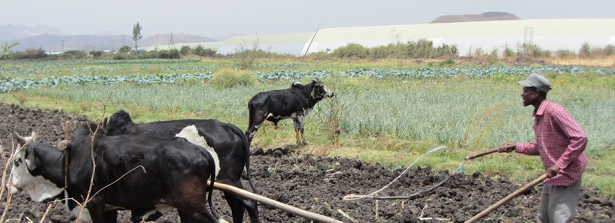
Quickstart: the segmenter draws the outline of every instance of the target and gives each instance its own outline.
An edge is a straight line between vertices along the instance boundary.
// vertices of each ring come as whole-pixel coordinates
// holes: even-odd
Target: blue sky
[[[312,32],[319,28],[370,26],[406,24],[424,24],[442,15],[477,14],[492,11],[511,13],[522,19],[602,18],[615,18],[615,0],[517,0],[513,1],[493,0],[399,0],[379,1],[357,0],[263,0],[257,1],[219,0],[215,1],[201,0],[177,0],[173,1],[151,0],[64,0],[60,1],[38,0],[0,0],[0,24],[24,25],[31,27],[42,25],[60,29],[69,35],[110,33],[132,35],[132,28],[138,21],[143,28],[141,33],[146,37],[158,34],[173,33],[191,34],[212,37],[239,34],[249,35]]]

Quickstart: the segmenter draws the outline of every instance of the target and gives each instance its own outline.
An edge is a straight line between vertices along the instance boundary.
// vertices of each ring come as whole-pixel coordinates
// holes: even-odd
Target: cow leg
[[[259,215],[256,202],[236,195],[232,193],[228,192],[224,192],[224,197],[231,208],[234,223],[239,223],[243,222],[244,210],[246,210],[249,216],[252,223],[259,223]],[[245,190],[241,182],[240,178],[240,174],[225,172],[223,173],[219,175],[227,176],[227,178],[218,178],[216,182],[218,182],[226,184]],[[232,177],[228,178],[228,176],[238,176],[236,177]]]
[[[197,223],[198,221],[188,214],[187,214],[182,211],[178,211],[178,213],[180,220],[181,223]]]
[[[255,114],[251,114],[250,116],[250,120],[248,128],[245,133],[246,137],[247,137],[250,144],[255,134],[258,129],[266,119],[266,113],[264,112],[256,112]]]
[[[190,216],[190,218],[185,221],[194,220],[197,222],[218,222],[217,218],[213,216],[208,207],[207,190],[208,185],[207,182],[209,175],[205,174],[202,176],[194,176],[186,178],[176,183],[176,187],[171,190],[169,194],[160,199],[169,202],[165,204],[176,207],[178,212],[183,212],[184,216]]]
[[[115,221],[110,221],[110,219],[106,219],[107,215],[104,210],[104,204],[96,204],[99,202],[93,202],[94,200],[91,201],[91,203],[87,204],[87,209],[89,213],[91,221],[94,223],[100,223],[113,222],[117,221],[117,219],[115,219]],[[82,219],[86,218],[86,217],[82,215],[81,217]],[[116,217],[117,218],[117,214]]]
[[[258,211],[256,202],[251,200],[239,197],[232,193],[228,192],[224,192],[226,200],[231,208],[234,223],[239,223],[243,222],[244,207],[248,214],[252,223],[259,223],[259,218]]]
[[[116,223],[117,221],[117,210],[111,210],[113,211],[108,211],[104,212],[104,217],[106,221],[106,223]]]
[[[206,200],[206,196],[195,196],[188,198],[183,198],[185,199],[182,203],[175,206],[178,210],[182,223],[187,222],[218,222],[218,221],[209,210],[207,204]]]
[[[304,116],[301,115],[294,119],[294,124],[296,135],[297,144],[300,145],[307,145],[307,143],[304,136]]]

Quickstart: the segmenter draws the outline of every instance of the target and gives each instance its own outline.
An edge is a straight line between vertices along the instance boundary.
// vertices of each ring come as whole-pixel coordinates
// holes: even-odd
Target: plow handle
[[[546,174],[543,174],[543,175],[531,182],[514,192],[504,198],[481,212],[473,217],[464,223],[470,223],[474,222],[478,220],[497,208],[513,198],[519,194],[536,185],[543,181],[547,178]]]
[[[243,190],[233,186],[221,183],[215,182],[214,187],[216,189],[233,193],[234,194],[248,199],[266,204],[286,212],[294,214],[301,217],[315,221],[329,223],[344,223],[332,218],[315,213],[304,210],[287,204],[285,204],[269,198]]]
[[[472,159],[486,155],[500,151],[499,150],[499,148],[495,148],[495,149],[490,150],[476,154],[472,155],[466,157],[465,160],[469,160]]]

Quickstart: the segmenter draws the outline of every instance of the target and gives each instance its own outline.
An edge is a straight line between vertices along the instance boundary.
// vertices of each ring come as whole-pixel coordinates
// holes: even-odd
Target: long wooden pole
[[[496,152],[498,152],[499,148],[497,148],[483,152],[473,155],[468,156],[464,159],[467,160],[473,159],[475,158],[490,154]]]
[[[543,175],[531,182],[514,192],[509,195],[481,212],[465,222],[466,223],[470,223],[474,222],[478,220],[486,215],[506,202],[510,200],[519,194],[536,185],[543,181],[547,178],[545,173]]]
[[[320,222],[335,223],[344,223],[332,218],[311,212],[289,205],[282,203],[266,197],[243,190],[233,186],[221,183],[215,182],[214,188],[217,189],[233,193],[239,196],[252,200],[266,204],[273,207],[296,215],[304,218]]]

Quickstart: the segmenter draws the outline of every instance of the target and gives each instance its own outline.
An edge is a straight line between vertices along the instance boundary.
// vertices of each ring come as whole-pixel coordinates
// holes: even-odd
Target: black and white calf
[[[214,159],[205,149],[192,143],[181,137],[169,138],[127,135],[119,136],[104,136],[104,129],[99,129],[95,123],[84,123],[74,130],[69,148],[69,161],[68,172],[65,171],[65,154],[56,147],[40,143],[34,141],[35,133],[29,138],[24,138],[14,133],[14,139],[19,143],[19,149],[15,151],[11,179],[8,185],[14,193],[20,188],[29,194],[34,201],[41,202],[58,197],[64,190],[68,197],[82,203],[88,194],[92,178],[91,199],[86,204],[83,213],[73,200],[69,200],[68,205],[69,209],[83,220],[90,220],[95,223],[116,222],[117,212],[112,210],[122,209],[133,210],[146,216],[156,211],[163,212],[177,209],[183,222],[218,222],[208,209],[207,200],[211,201],[215,171]],[[187,128],[184,134],[197,135],[198,133]],[[92,179],[93,169],[92,156],[96,164],[94,176]],[[68,183],[65,190],[65,178]],[[211,184],[206,183],[210,180]]]
[[[218,173],[216,179],[217,182],[228,184],[243,189],[241,178],[245,166],[248,181],[253,191],[258,193],[252,182],[249,165],[250,153],[249,143],[243,132],[237,127],[231,124],[221,122],[217,120],[207,119],[194,119],[163,121],[148,123],[134,123],[128,113],[123,110],[119,110],[110,117],[105,128],[107,135],[143,135],[163,137],[185,137],[188,141],[205,148],[210,152],[216,161]],[[260,222],[256,202],[241,197],[229,192],[224,192],[225,198],[231,208],[234,223],[238,223],[242,222],[245,209],[247,211],[252,223]],[[186,137],[182,132],[187,128],[191,128],[199,134],[189,134]]]
[[[334,96],[334,92],[330,91],[320,80],[314,79],[309,84],[304,85],[298,82],[293,83],[290,88],[286,89],[261,92],[257,94],[249,100],[248,104],[249,112],[249,120],[248,127],[245,133],[251,143],[256,132],[265,120],[273,122],[276,127],[279,121],[285,119],[293,119],[297,140],[297,144],[302,145],[307,145],[304,134],[304,117],[309,114],[317,102],[325,98]]]

